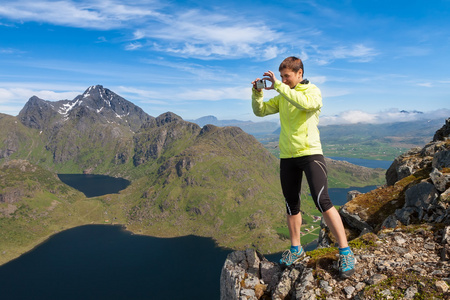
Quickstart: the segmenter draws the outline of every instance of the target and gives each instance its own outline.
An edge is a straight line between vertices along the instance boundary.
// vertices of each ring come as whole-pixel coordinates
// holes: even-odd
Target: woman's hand
[[[263,89],[258,89],[256,85],[257,82],[261,80],[262,79],[258,78],[256,79],[252,82],[253,88],[259,92],[263,91],[261,90]]]
[[[260,92],[263,90],[256,87],[256,83],[261,80],[268,81],[272,83],[270,86],[267,86],[263,89],[268,90],[274,89],[274,84],[277,79],[276,80],[275,74],[271,71],[269,70],[262,75],[267,77],[259,78],[256,79],[252,82],[253,88],[259,92]]]
[[[276,80],[275,74],[271,71],[269,70],[262,75],[267,77],[262,78],[264,79],[262,80],[270,81],[272,83],[271,86],[266,87],[265,89],[268,90],[274,89],[274,84],[277,79]]]

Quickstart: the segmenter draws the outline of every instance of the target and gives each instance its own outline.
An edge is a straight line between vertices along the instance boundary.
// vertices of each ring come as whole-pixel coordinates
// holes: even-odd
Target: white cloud
[[[285,50],[272,43],[280,37],[280,33],[261,22],[253,22],[233,14],[231,15],[221,12],[194,9],[184,10],[171,7],[170,14],[156,11],[166,5],[157,1],[136,1],[129,5],[123,1],[105,0],[78,1],[68,0],[53,1],[47,0],[42,1],[28,0],[3,1],[0,7],[0,16],[14,21],[35,21],[64,26],[104,30],[119,29],[131,30],[132,40],[137,41],[143,39],[148,39],[150,45],[155,45],[154,50],[171,53],[176,56],[193,57],[203,59],[253,57],[268,60],[276,57]],[[125,45],[125,50],[133,50],[143,47],[143,43],[136,43]]]
[[[146,37],[155,37],[159,39],[183,42],[190,39],[194,43],[209,43],[232,44],[240,44],[244,43],[257,44],[261,44],[268,40],[272,40],[276,37],[274,32],[262,24],[248,24],[248,22],[239,22],[233,17],[215,13],[195,10],[190,10],[180,14],[168,15],[162,19],[165,26],[156,30],[153,28],[149,28],[144,32],[143,30],[140,34],[144,33]]]
[[[180,92],[175,92],[168,94],[166,90],[159,91],[155,90],[142,89],[131,87],[122,86],[118,87],[118,93],[130,96],[130,98],[137,99],[142,102],[157,101],[161,103],[169,101],[172,102],[195,101],[216,101],[232,99],[247,99],[245,100],[251,99],[251,90],[250,85],[247,87],[232,87],[216,89],[190,89]]]
[[[53,1],[16,0],[12,1],[2,1],[0,8],[0,16],[13,20],[24,21],[33,21],[44,22],[52,24],[82,28],[90,28],[104,30],[123,27],[125,22],[129,22],[133,23],[142,18],[158,18],[160,14],[147,8],[149,6],[136,6],[123,4],[110,0],[84,1],[77,2],[73,1]]]
[[[215,101],[231,99],[250,99],[251,94],[251,90],[250,86],[248,87],[234,87],[215,89],[204,89],[190,90],[183,93],[179,95],[180,99],[185,100],[194,100]]]
[[[366,62],[371,61],[374,57],[378,55],[378,53],[372,48],[367,47],[361,44],[356,44],[358,45],[353,45],[352,47],[348,47],[344,46],[336,48],[331,51],[332,57],[339,59],[345,59],[350,58],[348,59],[356,61],[361,62]]]
[[[332,88],[322,87],[321,90],[323,99],[331,98],[334,97],[338,97],[348,95],[352,93],[347,89],[345,88]],[[312,81],[312,83],[317,83],[314,81]]]
[[[13,102],[21,102],[26,101],[33,96],[36,96],[42,99],[52,101],[66,99],[72,99],[81,93],[78,91],[65,91],[57,92],[50,90],[37,90],[25,88],[0,88],[0,103]]]
[[[351,62],[360,62],[362,63],[371,61],[380,54],[373,48],[368,47],[362,44],[357,44],[350,46],[341,46],[330,49],[323,50],[321,49],[317,49],[317,56],[312,59],[319,65],[323,66],[331,63],[336,60],[347,60]]]
[[[106,37],[102,36],[98,37],[98,38],[96,42],[97,43],[102,43],[107,42],[107,41]]]
[[[433,87],[432,83],[430,82],[426,82],[422,83],[419,83],[416,85],[424,87],[429,87],[429,88]]]
[[[131,43],[125,46],[125,49],[129,51],[131,51],[139,49],[143,47],[144,46],[140,43],[138,42],[134,42],[132,43]]]
[[[0,83],[3,86],[10,85],[6,88],[0,88],[0,112],[14,115],[18,114],[25,104],[32,96],[36,96],[42,99],[47,100],[54,101],[67,99],[71,100],[84,91],[84,89],[76,89],[74,90],[69,87],[58,86],[56,85],[45,88],[40,84],[12,83],[4,84],[6,83]]]
[[[372,113],[356,110],[345,111],[333,116],[320,116],[320,125],[325,126],[325,125],[342,124],[354,124],[361,123],[376,124],[422,120],[442,118],[448,118],[450,111],[449,109],[442,109],[434,111],[425,112],[411,111],[412,112],[405,111],[401,111],[397,109],[392,109],[390,110]]]
[[[150,103],[147,101],[156,101],[157,104],[165,104],[166,102],[167,101],[159,100],[154,100],[157,99],[168,99],[164,95],[153,90],[137,88],[133,87],[123,86],[118,86],[116,91],[114,91],[124,97],[128,100],[133,99],[137,100],[141,102]],[[151,102],[154,103],[156,102]]]
[[[56,92],[48,90],[41,90],[39,91],[34,91],[34,95],[42,99],[48,100],[51,101],[55,101],[67,99],[71,100],[80,94],[80,92],[69,91],[67,92]]]
[[[23,51],[12,48],[0,48],[0,54],[17,54],[26,53]]]
[[[316,58],[315,60],[314,58],[315,63],[320,66],[322,66],[326,65],[330,63],[330,61],[324,58]]]
[[[166,7],[173,4],[168,4],[158,0],[135,1],[131,4],[117,0],[63,0],[57,1],[45,0],[41,1],[29,0],[6,0],[0,7],[0,16],[14,21],[35,21],[64,26],[104,30],[119,29],[130,30],[131,40],[136,41],[125,45],[124,49],[129,51],[144,48],[151,44],[150,49],[183,57],[190,57],[207,60],[220,58],[225,59],[231,59],[247,57],[255,58],[263,61],[275,58],[287,52],[285,45],[291,43],[291,38],[261,21],[254,21],[247,16],[243,17],[239,13],[227,14],[222,11],[191,9],[184,9],[173,7],[168,7],[168,13],[163,12]],[[337,59],[344,59],[355,62],[368,62],[378,55],[376,50],[362,44],[355,44],[351,46],[342,46],[326,50],[313,49],[316,54],[311,57],[304,50],[305,46],[301,47],[301,56],[305,60],[311,58],[320,65],[328,64]],[[302,36],[318,35],[316,28],[302,32]]]
[[[140,29],[133,31],[133,39],[136,40],[142,39],[145,38],[146,35],[144,31]]]
[[[0,26],[9,27],[17,27],[15,25],[11,24],[7,24],[0,22]]]
[[[376,115],[368,113],[361,111],[347,111],[345,112],[344,112],[339,115],[340,119],[346,123],[354,124],[359,123],[374,123],[375,119],[376,119]]]
[[[281,35],[278,32],[261,23],[254,23],[244,20],[237,20],[235,16],[230,16],[206,11],[190,10],[179,14],[167,15],[166,18],[161,18],[159,24],[154,24],[146,29],[142,28],[134,32],[134,36],[136,40],[147,39],[154,41],[154,49],[158,51],[167,51],[175,55],[205,59],[213,59],[218,57],[225,58],[255,57],[264,60],[275,58],[285,50],[271,43]]]
[[[309,59],[309,55],[304,51],[303,50],[299,56],[299,58],[301,58],[303,62],[307,61]]]
[[[262,50],[263,60],[269,60],[277,57],[279,54],[284,52],[285,51],[276,46],[270,46]]]
[[[181,62],[175,62],[170,60],[160,59],[144,59],[142,61],[150,65],[160,66],[165,68],[169,68],[177,70],[177,73],[184,74],[183,77],[186,78],[187,73],[194,75],[196,79],[200,80],[217,81],[221,82],[226,81],[231,81],[240,80],[240,76],[226,71],[226,69],[214,65],[210,66],[206,64],[201,64]],[[193,76],[188,76],[191,78]]]
[[[0,49],[0,53],[3,54],[11,54],[15,52],[13,49],[9,48],[2,48],[4,49]]]
[[[326,82],[327,81],[327,77],[325,76],[314,76],[312,77],[308,77],[312,83],[317,84],[322,84]]]

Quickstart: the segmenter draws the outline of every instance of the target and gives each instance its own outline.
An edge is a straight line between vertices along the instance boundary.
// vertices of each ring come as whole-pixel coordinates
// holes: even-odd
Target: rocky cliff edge
[[[449,285],[450,279],[450,117],[443,127],[437,131],[432,141],[422,148],[415,148],[396,158],[386,173],[386,185],[365,194],[354,192],[349,193],[349,201],[339,211],[344,221],[351,246],[357,259],[356,273],[349,279],[341,280],[338,275],[338,251],[326,225],[322,224],[318,249],[307,253],[307,258],[294,267],[282,267],[277,263],[268,261],[256,250],[237,251],[230,253],[224,264],[221,275],[221,299],[227,300],[284,299],[450,299]]]

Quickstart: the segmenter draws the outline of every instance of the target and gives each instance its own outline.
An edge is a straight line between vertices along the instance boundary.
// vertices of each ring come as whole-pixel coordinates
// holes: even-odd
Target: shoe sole
[[[287,266],[291,266],[296,264],[303,260],[306,256],[306,253],[303,251],[302,255],[291,263],[290,265],[284,264]]]
[[[355,269],[350,269],[352,270],[345,271],[345,274],[344,272],[340,273],[340,278],[344,279],[348,279],[349,278],[355,273]]]

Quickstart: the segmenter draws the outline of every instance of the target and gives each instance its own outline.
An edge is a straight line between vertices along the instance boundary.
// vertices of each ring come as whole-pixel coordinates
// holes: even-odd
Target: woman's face
[[[290,87],[291,88],[293,88],[299,83],[303,80],[303,73],[301,69],[297,72],[295,72],[292,70],[287,68],[280,70],[280,75],[283,83],[284,83]]]

